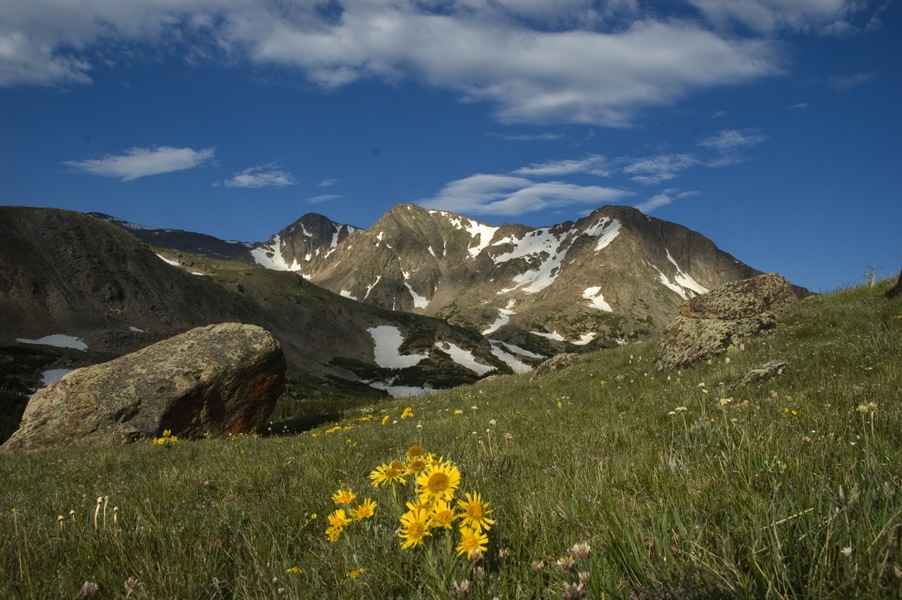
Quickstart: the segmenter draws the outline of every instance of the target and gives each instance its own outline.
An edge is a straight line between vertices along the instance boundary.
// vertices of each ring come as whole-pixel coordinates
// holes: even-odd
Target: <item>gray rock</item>
[[[703,295],[688,300],[680,309],[680,313],[665,330],[658,348],[657,369],[672,370],[683,368],[711,358],[725,351],[738,340],[755,336],[776,327],[778,315],[791,311],[797,302],[800,292],[785,279],[774,273],[724,284]]]
[[[767,363],[761,367],[753,370],[748,373],[732,387],[739,387],[752,384],[762,383],[782,374],[788,365],[786,361],[774,360]]]
[[[565,370],[573,366],[579,355],[574,353],[561,353],[541,363],[535,370],[532,376],[531,380],[535,380],[549,374]]]
[[[165,429],[182,438],[195,439],[207,434],[216,435],[246,433],[258,430],[265,424],[285,386],[285,362],[280,346],[270,333],[258,326],[224,323],[194,329],[106,363],[75,370],[59,381],[36,392],[29,401],[19,428],[0,449],[7,452],[45,447],[121,444],[161,435]]]

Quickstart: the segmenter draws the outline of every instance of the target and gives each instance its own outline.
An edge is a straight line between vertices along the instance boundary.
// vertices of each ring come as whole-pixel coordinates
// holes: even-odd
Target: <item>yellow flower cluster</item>
[[[171,430],[165,429],[161,437],[155,437],[152,441],[153,445],[157,445],[164,446],[168,444],[175,444],[178,440],[177,436],[171,434]]]
[[[470,560],[486,551],[488,543],[487,532],[495,522],[489,516],[492,511],[478,492],[466,493],[463,500],[456,496],[461,480],[460,470],[452,462],[428,453],[418,444],[408,448],[404,461],[398,460],[378,466],[369,474],[373,487],[384,487],[394,485],[406,485],[408,476],[413,479],[415,496],[413,500],[405,503],[407,510],[400,517],[400,528],[398,533],[402,549],[410,549],[424,544],[426,538],[432,536],[433,531],[450,530],[455,521],[459,521],[459,544],[455,549],[459,555],[466,555]]]
[[[350,489],[339,489],[333,494],[332,499],[335,505],[346,507],[337,509],[327,516],[329,523],[325,533],[330,542],[336,542],[345,527],[353,522],[373,517],[377,506],[374,500],[367,498],[357,505],[351,506],[358,496]]]

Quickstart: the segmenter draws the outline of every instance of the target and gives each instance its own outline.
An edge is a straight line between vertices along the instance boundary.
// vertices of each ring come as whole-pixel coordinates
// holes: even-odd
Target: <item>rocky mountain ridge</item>
[[[269,268],[291,269],[318,285],[349,298],[395,310],[431,315],[472,327],[495,340],[546,354],[560,352],[570,344],[594,347],[626,342],[661,330],[675,314],[680,302],[725,282],[761,274],[716,247],[709,239],[684,227],[644,215],[638,210],[622,206],[606,206],[579,220],[538,228],[512,224],[490,226],[469,218],[408,204],[396,206],[369,228],[355,230],[326,246],[301,254],[292,250],[297,244],[297,233],[283,232],[266,246],[267,259],[256,261]]]

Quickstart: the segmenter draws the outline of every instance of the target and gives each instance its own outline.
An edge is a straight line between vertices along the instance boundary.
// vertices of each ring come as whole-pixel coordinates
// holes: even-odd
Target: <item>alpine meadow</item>
[[[707,363],[672,373],[655,370],[654,340],[581,355],[570,369],[534,380],[527,374],[499,376],[414,398],[350,403],[337,420],[294,435],[279,435],[277,424],[266,434],[187,442],[170,435],[126,446],[52,449],[5,456],[1,462],[0,596],[11,598],[331,598],[902,598],[902,357],[902,303],[886,297],[891,280],[807,298],[768,335],[749,340]],[[774,359],[787,362],[786,371],[771,380],[737,385],[745,374]]]

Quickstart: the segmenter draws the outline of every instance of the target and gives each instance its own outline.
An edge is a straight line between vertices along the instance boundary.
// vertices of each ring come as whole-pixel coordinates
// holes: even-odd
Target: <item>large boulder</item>
[[[717,355],[727,350],[735,341],[754,336],[776,327],[778,316],[792,310],[797,302],[806,292],[795,286],[779,275],[772,273],[748,279],[726,283],[705,294],[691,298],[681,306],[679,314],[664,331],[658,348],[657,367],[663,370],[673,370],[686,367]]]
[[[280,346],[270,333],[257,326],[232,323],[224,323],[194,329],[108,362],[75,370],[59,381],[36,392],[29,401],[19,428],[0,450],[9,451],[59,446],[121,444],[161,435],[164,429],[186,439],[253,432],[265,424],[285,386],[285,362]]]

